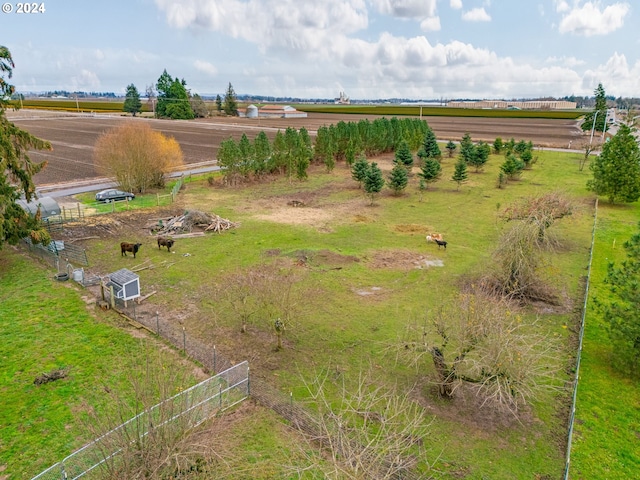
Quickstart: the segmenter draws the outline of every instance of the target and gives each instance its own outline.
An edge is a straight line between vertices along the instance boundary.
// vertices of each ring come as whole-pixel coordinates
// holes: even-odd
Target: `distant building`
[[[350,101],[349,97],[346,96],[345,92],[340,92],[340,93],[339,97],[334,99],[334,104],[343,105],[349,105]]]
[[[302,118],[306,118],[308,113],[299,111],[293,107],[286,105],[281,105],[269,104],[259,108],[254,105],[247,106],[246,109],[238,109],[238,117],[255,118]]]
[[[508,109],[512,110],[523,109],[554,110],[571,110],[577,108],[577,102],[549,100],[514,101],[493,100],[483,100],[479,101],[451,101],[447,103],[447,107],[456,108],[492,109]]]

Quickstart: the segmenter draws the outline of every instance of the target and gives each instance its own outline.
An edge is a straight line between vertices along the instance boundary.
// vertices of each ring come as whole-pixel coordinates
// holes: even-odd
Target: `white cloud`
[[[476,22],[485,21],[491,21],[491,18],[485,10],[484,8],[475,8],[470,10],[463,13],[462,19],[466,21]]]
[[[573,57],[562,56],[562,57],[551,56],[546,59],[545,62],[546,63],[558,64],[570,68],[584,65],[586,62]]]
[[[441,30],[441,26],[439,17],[435,17],[427,18],[421,21],[420,26],[421,30],[424,31],[439,31]]]
[[[605,64],[586,71],[583,77],[583,89],[591,93],[594,91],[598,83],[602,83],[608,95],[619,96],[637,96],[638,88],[638,80],[640,77],[640,60],[630,67],[625,56],[616,52],[612,56]]]
[[[71,83],[76,91],[99,91],[101,83],[98,75],[94,72],[84,69],[77,75],[71,77]]]
[[[199,71],[209,75],[211,76],[215,76],[217,74],[217,70],[215,66],[209,62],[204,61],[200,60],[196,60],[194,63],[194,67]]]
[[[402,18],[418,18],[431,17],[435,16],[436,10],[436,0],[370,0],[376,7],[380,13]]]
[[[560,23],[559,28],[560,33],[569,33],[586,36],[601,35],[605,35],[614,31],[622,27],[624,23],[624,18],[630,10],[629,4],[618,2],[601,9],[600,2],[588,2],[581,6],[577,2],[571,10],[567,9],[566,2],[561,2],[557,6],[557,11],[564,14]]]
[[[567,11],[571,10],[571,8],[567,1],[563,0],[554,0],[556,5],[556,11],[559,13],[567,12]]]
[[[450,7],[453,9],[458,10],[463,8],[462,0],[450,0]]]
[[[367,6],[397,17],[415,14],[424,32],[440,29],[439,19],[435,14],[435,2],[376,0],[328,0],[314,3],[295,0],[183,0],[180,9],[176,9],[172,0],[155,0],[171,26],[182,29],[210,30],[254,45],[254,50],[261,55],[251,59],[257,67],[237,69],[236,91],[260,94],[299,96],[309,98],[334,96],[342,89],[352,98],[437,98],[443,96],[449,98],[505,98],[576,94],[592,94],[593,87],[584,88],[592,79],[574,70],[583,64],[577,58],[565,56],[549,57],[545,68],[540,68],[528,63],[518,63],[510,57],[500,57],[496,52],[458,41],[431,44],[426,36],[401,37],[385,32],[374,38],[358,38],[367,29],[369,20]],[[625,72],[627,92],[637,91],[637,84],[632,84],[632,75],[639,67],[629,68],[619,57],[606,68],[618,72]],[[487,21],[492,20],[483,7],[464,13],[467,21]],[[213,65],[203,60],[192,60],[198,70],[211,74],[217,71]],[[463,5],[461,0],[452,0],[450,4],[452,8]],[[593,77],[604,74],[597,70],[589,74]],[[556,2],[556,7],[562,9],[564,2]],[[239,87],[244,81],[250,88]]]

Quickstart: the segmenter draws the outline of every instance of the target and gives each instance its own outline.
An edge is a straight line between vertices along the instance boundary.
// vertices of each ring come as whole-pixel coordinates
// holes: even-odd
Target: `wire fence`
[[[151,314],[141,311],[134,301],[128,301],[126,307],[122,299],[114,299],[115,309],[125,317],[132,321],[134,326],[139,326],[164,339],[187,356],[213,372],[224,370],[232,366],[233,362],[220,353],[215,346],[207,344],[189,334],[183,326],[178,326],[169,319],[165,318],[157,311]],[[321,445],[327,446],[332,441],[326,437],[327,431],[338,431],[339,418],[335,416],[329,419],[323,418],[321,422],[317,413],[313,411],[304,403],[295,400],[292,393],[283,392],[264,380],[255,376],[251,378],[250,395],[257,403],[275,412],[287,421],[289,425],[298,430],[306,437]],[[420,474],[409,468],[405,469],[397,467],[398,458],[390,458],[379,467],[385,470],[398,470],[398,475],[384,477],[408,480],[426,479],[424,474]],[[110,303],[109,292],[105,289],[106,301]],[[326,425],[335,424],[334,428]]]
[[[566,458],[563,480],[568,480],[569,476],[571,451],[572,440],[575,418],[576,404],[580,370],[581,356],[583,345],[583,341],[588,300],[593,255],[596,231],[597,223],[598,199],[596,198],[595,204],[594,219],[588,267],[582,311],[581,322],[579,336],[579,341],[575,371],[571,409],[569,421],[567,445]]]
[[[88,217],[119,212],[123,212],[137,209],[169,205],[175,202],[179,192],[183,185],[185,180],[184,175],[181,175],[173,186],[170,192],[165,194],[161,194],[140,196],[133,200],[112,201],[107,203],[100,202],[78,203],[74,206],[70,206],[69,204],[60,206],[60,215],[47,218],[47,224],[54,225],[66,222],[81,221]]]
[[[144,446],[144,439],[148,440],[160,429],[169,429],[173,424],[180,423],[178,431],[182,432],[187,429],[194,428],[218,412],[233,406],[249,397],[249,365],[245,361],[179,393],[144,411],[98,438],[36,476],[31,480],[62,480],[84,478],[100,478],[111,472],[117,471],[123,454],[132,443],[137,447]]]

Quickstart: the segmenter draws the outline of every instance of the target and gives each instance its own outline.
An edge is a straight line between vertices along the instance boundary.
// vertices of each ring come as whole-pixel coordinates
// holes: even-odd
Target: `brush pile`
[[[151,231],[156,235],[175,235],[186,234],[195,232],[207,232],[211,231],[221,233],[226,230],[237,227],[241,224],[223,218],[217,215],[194,210],[185,212],[183,215],[173,217],[166,219],[160,219]]]

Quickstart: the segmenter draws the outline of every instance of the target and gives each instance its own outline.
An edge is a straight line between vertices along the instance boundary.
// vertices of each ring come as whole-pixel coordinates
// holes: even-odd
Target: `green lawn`
[[[149,348],[153,349],[153,342],[136,339],[125,331],[117,315],[109,315],[102,319],[97,319],[80,295],[87,294],[70,282],[61,283],[53,280],[53,272],[14,251],[13,247],[5,246],[0,253],[0,356],[2,363],[0,378],[0,478],[19,479],[30,478],[95,438],[86,428],[90,410],[105,414],[114,406],[112,392],[123,399],[131,395],[131,371],[143,365]],[[35,378],[43,373],[62,368],[68,368],[68,377],[41,385],[34,385]],[[185,374],[183,388],[196,383],[194,376]],[[173,356],[165,354],[167,363],[181,369]]]
[[[146,261],[167,267],[139,271],[143,289],[159,291],[145,302],[180,319],[189,334],[217,347],[221,353],[237,361],[247,358],[257,366],[251,370],[297,402],[309,400],[302,383],[326,368],[335,374],[335,381],[351,383],[369,364],[376,369],[380,381],[406,388],[417,386],[411,395],[434,415],[424,447],[427,461],[435,466],[426,475],[444,479],[560,479],[564,468],[570,390],[542,395],[519,422],[455,402],[445,402],[434,396],[428,381],[434,374],[429,361],[414,369],[398,363],[388,354],[388,345],[399,340],[408,324],[425,322],[424,314],[453,297],[465,280],[484,271],[491,262],[491,252],[505,226],[498,214],[509,204],[525,196],[560,190],[575,201],[576,212],[550,228],[561,247],[549,256],[543,272],[568,302],[568,310],[540,314],[542,332],[569,341],[578,321],[593,222],[593,196],[584,189],[590,172],[578,170],[579,155],[537,150],[538,162],[518,180],[499,190],[495,182],[502,157],[492,155],[483,174],[469,173],[469,181],[458,190],[450,179],[455,159],[443,159],[443,178],[421,195],[415,177],[404,195],[397,197],[382,193],[371,207],[342,164],[332,174],[313,168],[306,183],[283,179],[231,189],[210,186],[205,179],[190,181],[175,207],[179,210],[201,209],[242,224],[220,235],[178,239],[171,255],[154,247],[151,239],[145,239],[139,260],[114,254],[116,239],[108,237],[87,241],[91,268],[104,273]],[[66,406],[72,394],[55,397],[65,405],[54,423],[58,429],[54,438],[41,433],[52,425],[33,432],[28,441],[16,432],[19,425],[45,423],[38,409],[49,409],[50,397],[36,399],[30,412],[17,412],[25,391],[59,390],[58,382],[35,388],[32,377],[57,366],[71,365],[71,377],[102,386],[100,372],[113,367],[113,359],[98,348],[113,348],[113,341],[101,347],[105,335],[127,351],[134,350],[137,342],[108,324],[93,319],[73,288],[53,282],[45,271],[16,256],[1,251],[0,314],[3,324],[3,357],[11,366],[0,382],[2,394],[15,395],[10,412],[2,410],[0,460],[11,471],[24,462],[33,462],[40,452],[52,450],[49,458],[27,467],[29,474],[40,470],[83,443],[81,427]],[[575,442],[572,458],[572,478],[629,478],[637,464],[632,441],[638,430],[638,387],[606,368],[607,341],[600,324],[589,315],[580,382]],[[275,353],[271,326],[258,318],[250,323],[248,336],[239,334],[239,321],[217,294],[233,273],[275,260],[306,257],[306,267],[297,269],[295,289],[303,298],[285,334],[285,350]],[[274,427],[272,414],[259,409],[252,416],[251,430],[240,425],[221,437],[236,448],[226,465],[243,465],[242,478],[284,477],[283,463],[305,461],[293,452],[291,431]],[[601,203],[591,291],[595,294],[606,264],[601,249],[617,237],[617,252],[639,216],[637,207],[608,207]],[[289,199],[304,198],[315,221],[295,222],[277,219]],[[397,263],[400,256],[440,259],[445,266],[419,269]],[[33,322],[33,311],[19,322],[4,318],[20,304],[41,312],[40,321]],[[446,251],[424,241],[424,233],[440,231],[450,243]],[[76,345],[90,343],[85,327],[97,340],[80,352],[96,357],[88,368]],[[566,348],[560,361],[570,371],[576,353]],[[33,344],[46,344],[23,359],[25,337]],[[342,260],[340,264],[323,263],[321,252],[329,252]],[[101,405],[99,391],[81,405]],[[14,277],[25,277],[23,287],[15,286]],[[603,405],[609,393],[615,407]],[[527,308],[522,314],[532,318],[536,313]],[[570,383],[569,372],[557,381]],[[14,325],[15,339],[5,333]]]
[[[611,347],[608,342],[605,325],[594,310],[592,299],[596,296],[606,296],[608,291],[603,283],[609,261],[614,261],[618,264],[627,257],[622,245],[637,229],[637,223],[640,218],[640,208],[639,204],[627,205],[611,205],[605,202],[600,202],[592,268],[590,293],[587,313],[575,418],[576,420],[571,457],[570,474],[573,479],[590,479],[594,478],[623,479],[636,478],[640,469],[640,451],[638,447],[640,435],[640,392],[637,379],[630,379],[614,369],[610,362]]]

